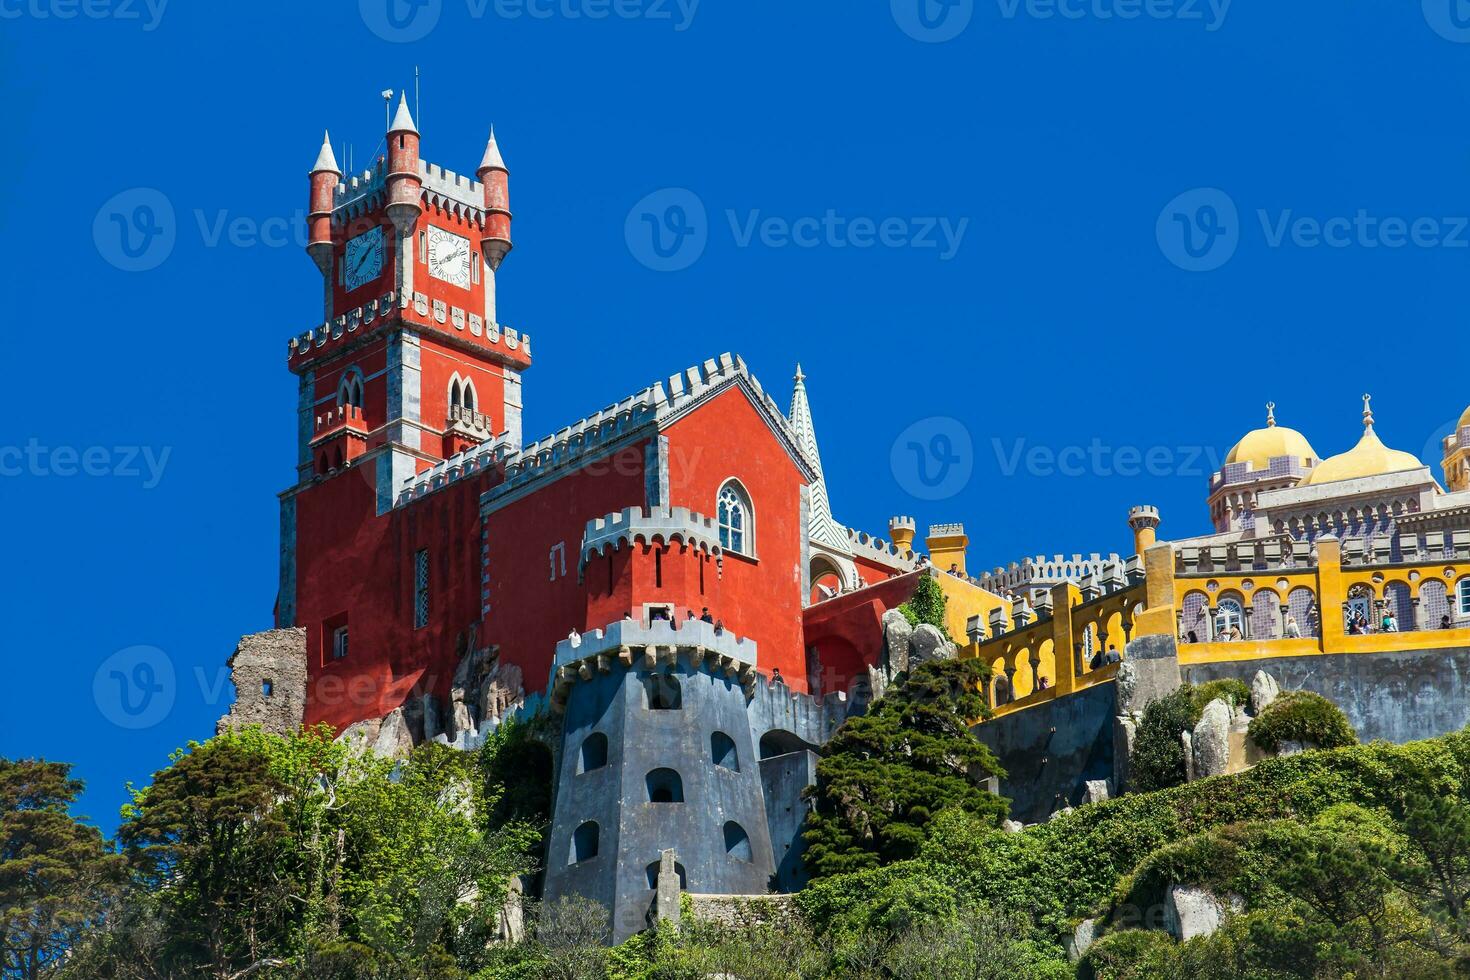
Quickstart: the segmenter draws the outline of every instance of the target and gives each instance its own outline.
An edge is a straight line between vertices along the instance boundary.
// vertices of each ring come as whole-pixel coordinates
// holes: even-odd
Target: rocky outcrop
[[[1233,715],[1230,705],[1224,699],[1216,699],[1207,704],[1193,731],[1190,744],[1192,754],[1191,779],[1199,779],[1226,774],[1230,764],[1230,737]]]
[[[415,743],[408,713],[405,707],[400,706],[380,720],[378,730],[370,746],[371,750],[381,757],[394,759],[406,757],[411,753]]]
[[[1132,715],[1119,715],[1114,718],[1113,737],[1113,764],[1114,768],[1113,787],[1120,793],[1127,791],[1130,778],[1130,762],[1134,747],[1139,718]]]
[[[899,609],[891,609],[883,614],[882,621],[885,657],[890,671],[895,674],[907,671],[909,664],[909,648],[914,628]]]
[[[908,663],[910,669],[935,660],[951,660],[957,656],[957,649],[953,643],[949,641],[939,629],[929,624],[921,624],[914,628],[909,643]]]
[[[1250,700],[1250,707],[1252,715],[1258,715],[1280,695],[1280,687],[1277,681],[1269,674],[1259,669],[1252,678]]]
[[[218,721],[216,730],[219,734],[230,729],[255,725],[272,734],[283,735],[298,732],[305,718],[307,674],[306,635],[304,629],[292,628],[264,632],[242,637],[235,651],[227,662],[236,692],[235,700],[227,714]]]
[[[1020,833],[1025,829],[1025,825],[1018,821],[1010,819],[1003,820],[1001,828],[1005,833]]]
[[[1106,801],[1110,798],[1110,788],[1107,780],[1086,780],[1082,803],[1094,803]]]
[[[1213,934],[1221,925],[1228,914],[1241,911],[1245,905],[1239,896],[1231,895],[1222,900],[1205,887],[1177,885],[1169,886],[1164,905],[1165,929],[1176,939],[1182,942],[1194,938]]]
[[[1171,635],[1151,635],[1136,638],[1126,645],[1123,663],[1119,666],[1115,681],[1119,714],[1141,713],[1149,701],[1156,700],[1178,689],[1182,683],[1175,640]]]

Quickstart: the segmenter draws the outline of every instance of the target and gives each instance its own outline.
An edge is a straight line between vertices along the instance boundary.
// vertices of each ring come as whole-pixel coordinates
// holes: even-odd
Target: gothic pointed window
[[[737,481],[731,480],[725,483],[718,496],[717,508],[721,548],[729,552],[747,555],[753,554],[754,534],[753,510],[748,496]]]
[[[449,399],[451,410],[462,407],[462,393],[458,376],[451,380]]]
[[[363,404],[363,384],[361,371],[353,366],[344,375],[339,386],[338,399],[338,407],[351,407],[361,409]]]
[[[476,410],[477,401],[474,387],[471,381],[466,380],[463,391],[463,407],[468,411],[472,412]]]

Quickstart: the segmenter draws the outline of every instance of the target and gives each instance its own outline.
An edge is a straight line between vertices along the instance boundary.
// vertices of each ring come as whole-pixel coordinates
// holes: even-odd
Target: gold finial
[[[1275,402],[1268,402],[1266,406],[1267,410],[1267,427],[1273,427],[1277,425],[1274,414]]]
[[[1362,397],[1364,405],[1363,419],[1363,423],[1365,427],[1371,428],[1374,423],[1374,419],[1371,408],[1371,394],[1364,394]]]

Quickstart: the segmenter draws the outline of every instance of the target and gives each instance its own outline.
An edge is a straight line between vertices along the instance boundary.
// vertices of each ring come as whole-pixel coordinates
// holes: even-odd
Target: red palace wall
[[[750,400],[739,388],[731,388],[668,428],[670,503],[713,517],[717,516],[717,495],[731,476],[739,480],[751,498],[755,514],[755,560],[728,553],[724,559],[724,573],[710,607],[712,614],[738,635],[756,640],[759,669],[766,674],[776,667],[794,691],[806,691],[805,655],[802,640],[802,543],[807,533],[801,515],[801,494],[807,480]]]
[[[839,596],[808,608],[804,616],[804,635],[807,646],[816,652],[817,693],[847,692],[857,678],[865,678],[867,668],[878,664],[882,654],[883,638],[882,617],[885,612],[899,606],[910,598],[924,572],[920,571],[882,581],[865,589]]]

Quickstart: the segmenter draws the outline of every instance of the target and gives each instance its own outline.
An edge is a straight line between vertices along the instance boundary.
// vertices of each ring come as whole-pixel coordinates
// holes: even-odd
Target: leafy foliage
[[[1185,757],[1181,737],[1182,732],[1197,724],[1201,708],[1196,707],[1191,688],[1185,685],[1171,693],[1146,704],[1135,734],[1134,750],[1129,760],[1129,781],[1132,789],[1143,792],[1163,789],[1184,784],[1187,778]]]
[[[838,729],[817,769],[817,784],[810,792],[816,807],[808,819],[806,864],[814,877],[864,869],[916,855],[933,814],[947,806],[958,806],[998,824],[1008,811],[1008,802],[986,790],[986,779],[1003,774],[995,755],[969,732],[969,720],[989,714],[979,689],[988,671],[975,660],[933,661],[917,667],[906,680],[873,705],[865,715],[850,718]]]
[[[911,625],[916,626],[924,624],[934,626],[948,639],[953,643],[953,638],[949,635],[946,623],[946,611],[948,598],[938,580],[930,573],[921,576],[913,594],[899,609]]]
[[[1233,706],[1239,707],[1249,704],[1251,692],[1250,686],[1237,678],[1223,678],[1206,682],[1191,688],[1191,699],[1197,713],[1202,713],[1204,709],[1211,701],[1222,698]]]
[[[1263,751],[1276,753],[1283,742],[1296,742],[1323,748],[1335,748],[1357,744],[1357,735],[1343,712],[1328,699],[1312,692],[1295,691],[1283,693],[1250,722],[1248,737]]]

